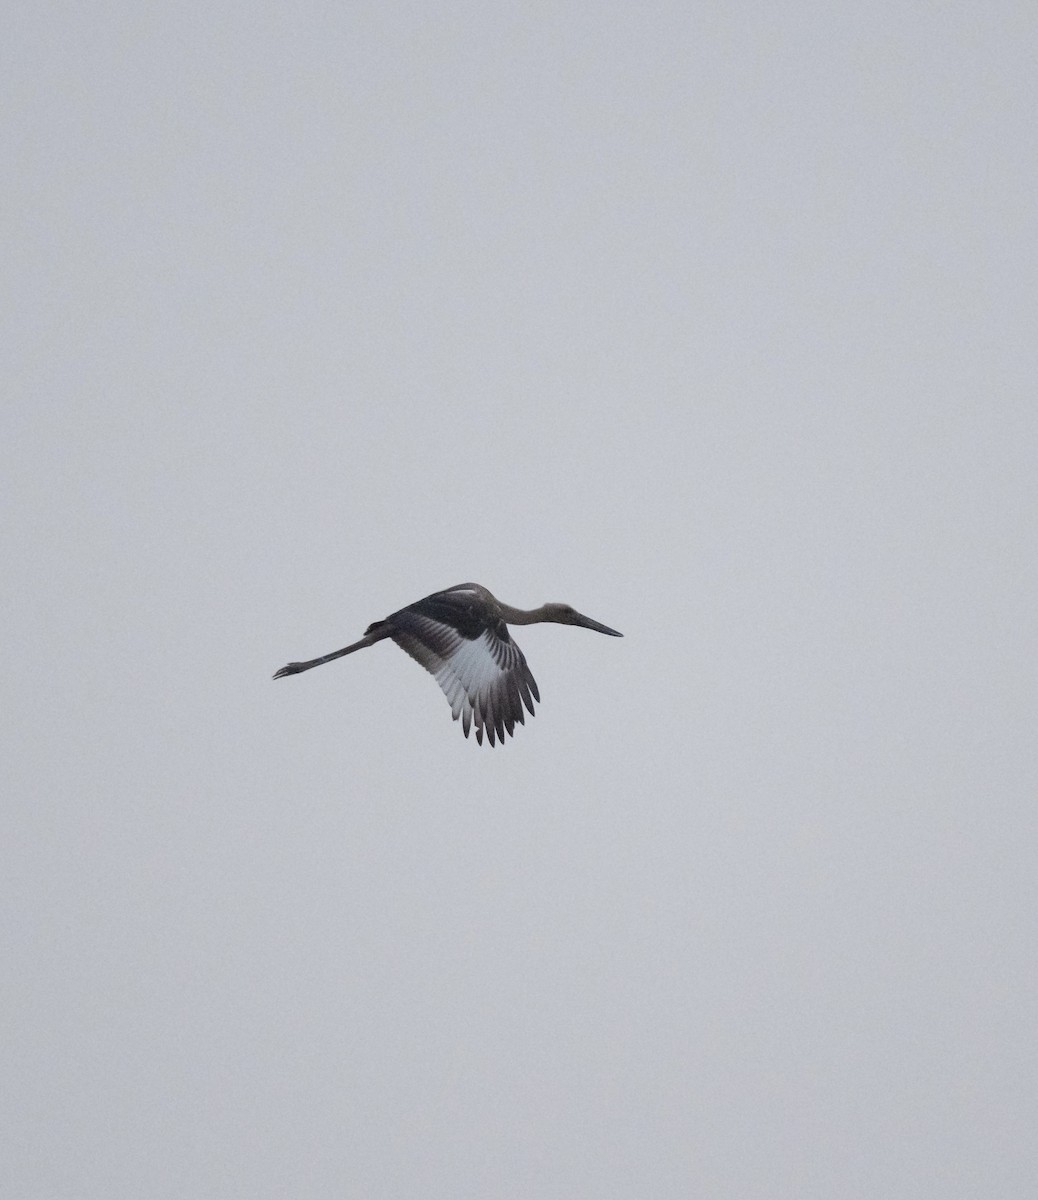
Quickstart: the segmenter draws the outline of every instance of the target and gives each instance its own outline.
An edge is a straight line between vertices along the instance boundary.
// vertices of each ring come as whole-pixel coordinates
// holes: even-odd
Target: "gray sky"
[[[0,860],[4,952],[0,1194],[21,1200],[263,1197],[1012,1198],[1038,1195],[1036,700],[1038,27],[1031,4],[424,5],[384,2],[340,5],[28,5],[8,14],[0,57],[4,224],[2,466],[6,621]],[[518,635],[544,697],[537,718],[495,751],[464,740],[434,682],[390,643],[276,685],[273,669],[345,645],[372,621],[428,592],[471,578],[521,607],[562,599],[626,634],[622,641],[549,625]]]

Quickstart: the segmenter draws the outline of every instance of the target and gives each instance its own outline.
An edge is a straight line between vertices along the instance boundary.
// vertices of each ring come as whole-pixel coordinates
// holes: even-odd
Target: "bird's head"
[[[621,633],[576,611],[573,607],[567,604],[551,602],[542,606],[543,620],[556,623],[579,626],[610,636],[621,637]]]

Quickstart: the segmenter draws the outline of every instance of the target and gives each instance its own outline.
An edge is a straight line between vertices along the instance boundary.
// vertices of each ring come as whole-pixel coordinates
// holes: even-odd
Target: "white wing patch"
[[[504,641],[490,630],[485,630],[475,639],[466,639],[450,626],[421,614],[409,614],[409,630],[398,629],[393,632],[393,639],[434,676],[449,701],[454,720],[461,719],[466,738],[474,725],[478,742],[482,743],[484,730],[491,745],[514,733],[515,724],[524,724],[524,703],[530,714],[534,713],[533,701],[539,698],[536,685],[522,653],[512,640]]]

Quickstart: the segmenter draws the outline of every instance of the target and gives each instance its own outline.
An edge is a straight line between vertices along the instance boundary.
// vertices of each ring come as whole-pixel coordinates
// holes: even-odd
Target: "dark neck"
[[[551,606],[546,604],[531,610],[523,610],[498,602],[503,619],[509,624],[526,625],[551,621],[555,619],[551,611]]]

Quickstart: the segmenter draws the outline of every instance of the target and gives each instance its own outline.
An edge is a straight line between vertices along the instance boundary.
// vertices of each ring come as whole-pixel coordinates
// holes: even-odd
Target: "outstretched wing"
[[[466,738],[474,724],[478,743],[482,744],[484,729],[491,745],[514,733],[515,725],[524,723],[524,705],[533,716],[535,700],[540,701],[537,686],[520,649],[512,640],[505,622],[492,618],[478,599],[460,590],[438,593],[385,618],[393,640],[434,676],[451,705],[454,720],[461,719]]]

